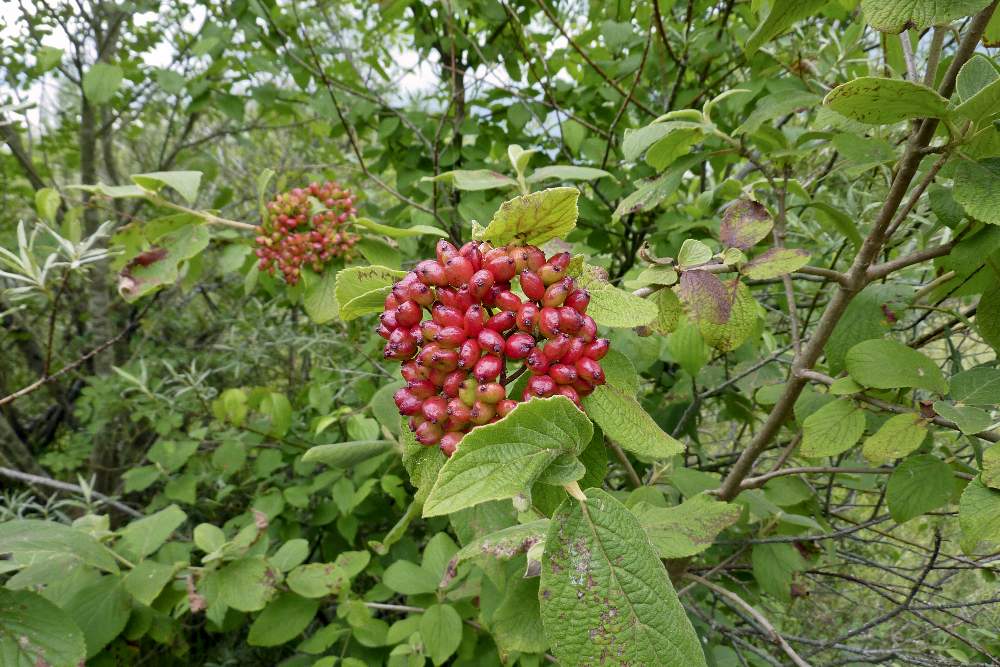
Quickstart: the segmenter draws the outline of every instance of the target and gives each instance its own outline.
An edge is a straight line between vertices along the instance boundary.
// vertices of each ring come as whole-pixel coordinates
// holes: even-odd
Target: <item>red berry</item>
[[[417,440],[421,445],[430,446],[438,443],[443,435],[443,429],[439,425],[429,422],[423,422],[414,429],[414,434]]]
[[[489,382],[496,380],[503,368],[503,362],[498,356],[490,355],[485,355],[476,363],[473,372],[474,377],[481,383]]]
[[[386,325],[380,323],[376,329],[376,333],[381,337],[388,340],[392,332],[392,331],[384,326]]]
[[[586,342],[591,342],[596,338],[597,328],[595,321],[589,315],[584,315],[580,329],[577,335]]]
[[[457,370],[450,373],[446,376],[442,385],[442,389],[446,395],[453,398],[458,396],[462,383],[467,379],[468,375],[466,371],[461,370]]]
[[[571,386],[567,384],[562,384],[557,387],[556,394],[564,396],[570,399],[577,407],[581,407],[580,402],[580,397],[577,391]]]
[[[399,326],[396,321],[396,317],[395,310],[383,312],[380,316],[380,323],[390,331],[395,330]]]
[[[569,287],[568,282],[571,283],[573,279],[565,279],[558,282],[551,284],[546,290],[542,300],[543,307],[558,307],[563,304],[569,292]]]
[[[492,316],[487,322],[486,327],[502,333],[514,327],[516,322],[516,317],[514,313],[509,311],[502,311]]]
[[[575,366],[580,377],[593,385],[597,385],[604,384],[605,378],[602,368],[598,362],[590,358],[585,356],[576,361]]]
[[[502,400],[507,396],[503,385],[496,382],[490,382],[488,383],[480,384],[477,389],[476,398],[480,401],[491,404],[495,404]]]
[[[549,363],[548,359],[546,358],[541,349],[534,347],[529,353],[525,362],[530,371],[534,374],[543,374],[547,371]]]
[[[472,262],[459,254],[447,260],[444,267],[446,277],[450,285],[457,288],[463,285],[467,285],[475,272]]]
[[[493,274],[496,281],[505,282],[511,280],[515,274],[515,260],[505,252],[498,254],[490,258],[488,254],[484,261],[484,267]]]
[[[422,316],[422,311],[421,306],[414,301],[408,300],[399,305],[396,309],[395,314],[397,325],[409,328],[419,323]]]
[[[481,354],[481,348],[477,340],[473,338],[467,338],[461,345],[459,349],[458,366],[464,369],[471,369],[479,359]]]
[[[545,342],[542,352],[549,363],[553,363],[557,361],[568,351],[571,340],[567,335],[559,335]]]
[[[461,424],[464,424],[468,422],[471,416],[469,407],[461,400],[457,398],[453,398],[447,402],[447,415],[453,420]]]
[[[423,400],[435,395],[438,393],[437,386],[428,380],[420,380],[408,383],[407,388],[410,393],[419,399]]]
[[[458,366],[458,355],[456,351],[452,349],[439,348],[432,357],[429,365],[433,368],[448,372],[454,371]]]
[[[433,260],[424,260],[417,264],[414,270],[423,284],[430,286],[445,286],[447,282],[443,266],[439,263]]]
[[[421,407],[421,411],[423,415],[428,421],[436,424],[444,421],[447,417],[447,401],[442,397],[438,396],[434,396],[424,400]]]
[[[407,292],[408,298],[422,306],[430,306],[433,302],[435,298],[434,291],[428,286],[419,281],[409,285]]]
[[[414,382],[428,378],[428,372],[426,368],[418,365],[414,362],[410,361],[411,362],[404,363],[401,368],[401,374],[407,382]]]
[[[478,242],[470,241],[462,246],[459,250],[460,255],[466,258],[472,263],[475,270],[477,271],[481,269],[482,261],[482,252],[480,251]]]
[[[464,433],[451,431],[444,434],[441,438],[439,443],[439,447],[446,457],[450,458],[457,449]]]
[[[436,245],[436,253],[438,262],[443,265],[451,258],[459,255],[458,249],[451,243],[444,239],[440,239]]]
[[[577,289],[570,292],[565,301],[565,305],[571,307],[576,310],[581,314],[585,314],[590,301],[590,295],[588,291],[581,289]]]
[[[539,310],[538,306],[530,302],[524,302],[518,312],[516,320],[516,325],[518,329],[525,332],[532,333],[537,325],[539,317]]]
[[[607,353],[610,346],[610,341],[607,339],[597,339],[586,345],[583,352],[585,356],[595,360],[601,360]]]
[[[564,385],[571,384],[576,381],[578,374],[574,367],[564,364],[554,364],[548,369],[548,374],[557,384]]]
[[[563,270],[567,268],[572,258],[568,252],[562,252],[550,257],[547,261],[554,267]]]
[[[465,332],[468,337],[473,337],[477,336],[484,326],[484,322],[486,313],[482,307],[476,304],[470,306],[465,310],[463,318],[463,327]]]
[[[422,400],[414,395],[407,388],[401,388],[394,393],[393,398],[398,410],[402,415],[409,416],[418,414],[421,410]]]
[[[456,308],[439,303],[432,306],[432,316],[434,321],[442,327],[454,326],[455,327],[463,327],[464,323],[464,318],[463,313]]]
[[[517,402],[511,399],[504,399],[497,404],[497,416],[504,417],[508,414],[517,406]]]
[[[477,336],[478,341],[483,350],[496,354],[500,354],[504,349],[505,345],[505,341],[502,335],[494,329],[488,328],[484,328]]]
[[[535,396],[542,397],[550,396],[555,392],[557,387],[555,381],[547,375],[532,375],[528,381],[527,388],[528,393]]]
[[[421,337],[426,341],[436,341],[443,327],[432,320],[424,320],[420,325]]]
[[[436,338],[440,345],[446,348],[454,348],[462,344],[467,338],[463,327],[459,326],[449,326],[441,328]]]
[[[470,422],[476,425],[482,425],[491,421],[496,413],[496,406],[491,404],[480,401],[475,401],[470,411]]]
[[[473,274],[469,281],[470,289],[470,293],[474,301],[482,301],[490,292],[495,282],[494,275],[487,270],[481,269]]]
[[[578,311],[571,307],[567,306],[563,306],[559,308],[559,328],[561,332],[572,335],[579,331],[583,324],[583,317]]]
[[[494,298],[494,302],[497,307],[504,311],[509,311],[514,312],[518,311],[521,305],[521,298],[508,289],[498,293]]]
[[[531,335],[521,332],[513,334],[507,338],[505,346],[505,354],[508,359],[525,359],[535,346],[535,340]]]
[[[565,354],[560,359],[560,363],[572,365],[584,354],[586,346],[582,339],[575,337],[571,337],[570,344]]]
[[[540,333],[547,338],[553,338],[559,334],[559,314],[558,309],[550,307],[545,307],[540,310],[538,324]]]
[[[539,302],[543,298],[546,289],[544,284],[538,274],[525,269],[520,274],[520,285],[522,290],[528,298]]]

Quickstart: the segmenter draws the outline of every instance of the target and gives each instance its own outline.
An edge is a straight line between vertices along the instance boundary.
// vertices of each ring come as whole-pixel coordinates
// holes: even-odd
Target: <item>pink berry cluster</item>
[[[565,251],[546,258],[541,250],[531,245],[494,248],[486,243],[469,242],[459,249],[443,239],[436,246],[437,259],[422,261],[393,287],[386,299],[377,333],[388,341],[384,349],[385,358],[402,362],[401,374],[408,384],[395,393],[394,401],[420,443],[428,447],[436,444],[450,457],[465,434],[476,427],[499,420],[515,407],[519,399],[507,396],[507,387],[526,370],[531,373],[520,399],[564,395],[580,407],[580,399],[606,380],[600,362],[609,348],[609,340],[596,338],[596,322],[586,314],[591,295],[566,274],[571,258]],[[512,290],[516,278],[523,296]]]
[[[349,256],[359,237],[347,231],[344,224],[357,212],[354,206],[356,200],[349,189],[340,187],[336,182],[314,183],[305,188],[297,188],[280,194],[267,205],[268,215],[263,225],[257,228],[256,251],[259,269],[273,274],[280,270],[287,284],[294,285],[300,280],[302,267],[308,267],[317,272],[322,271],[324,264],[334,257]]]

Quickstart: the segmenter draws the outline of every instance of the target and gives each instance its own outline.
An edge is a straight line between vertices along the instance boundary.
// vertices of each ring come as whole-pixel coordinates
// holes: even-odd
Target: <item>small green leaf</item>
[[[323,272],[319,279],[313,279],[306,285],[303,297],[303,306],[310,319],[317,324],[323,324],[336,318],[339,313],[339,307],[336,295],[337,272],[328,269]]]
[[[158,192],[165,186],[170,187],[180,194],[189,203],[193,204],[196,200],[203,172],[195,171],[173,171],[171,172],[157,172],[133,175],[132,180],[138,185],[148,190]]]
[[[577,204],[580,192],[574,187],[557,187],[517,197],[502,204],[490,223],[480,237],[498,246],[513,242],[534,245],[540,245],[554,238],[563,238],[575,227],[578,215]]]
[[[864,412],[850,400],[841,398],[831,401],[807,417],[803,423],[803,435],[801,445],[802,455],[810,457],[835,456],[853,447],[861,437],[865,428]]]
[[[283,572],[287,572],[304,562],[309,555],[311,547],[307,539],[299,538],[295,538],[283,544],[275,554],[270,557],[270,563]]]
[[[1000,226],[1000,158],[990,158],[978,161],[964,159],[960,160],[955,170],[953,196],[969,215],[983,222]]]
[[[776,247],[768,249],[741,267],[740,271],[749,278],[756,280],[773,278],[789,274],[805,266],[808,262],[810,255],[807,251],[797,248],[780,248]]]
[[[97,62],[84,74],[82,83],[84,94],[89,102],[96,104],[104,104],[110,101],[119,88],[123,80],[123,71],[119,66],[102,62]]]
[[[651,459],[665,459],[684,451],[683,445],[664,431],[659,426],[640,405],[633,396],[608,385],[603,385],[596,388],[593,393],[582,400],[588,414],[607,436],[618,442],[621,447],[640,456]]]
[[[250,627],[247,639],[248,645],[267,647],[280,645],[292,640],[303,632],[309,625],[318,610],[320,602],[317,600],[304,598],[291,592],[283,592],[267,605]]]
[[[970,435],[989,429],[993,421],[989,413],[979,407],[955,405],[945,401],[936,401],[933,405],[934,410],[942,417],[955,423],[961,432]]]
[[[340,306],[340,318],[345,322],[366,314],[381,312],[384,307],[384,299],[392,284],[405,276],[405,272],[381,266],[348,267],[337,273],[335,293],[337,302]]]
[[[699,640],[683,609],[664,569],[635,516],[611,495],[599,489],[586,489],[586,501],[566,500],[553,515],[543,557],[539,596],[543,627],[554,655],[562,665],[600,664],[610,652],[617,664],[674,665],[688,667],[704,667],[706,663]]]
[[[446,514],[487,501],[509,498],[528,491],[549,465],[563,454],[579,454],[590,441],[593,431],[591,421],[570,401],[561,395],[545,399],[533,399],[516,407],[500,421],[476,428],[464,437],[456,453],[444,464],[424,505],[423,516],[428,517]]]
[[[656,304],[658,311],[657,317],[648,325],[653,331],[662,335],[670,334],[677,329],[684,311],[681,303],[674,290],[669,288],[665,288],[657,291],[646,299]]]
[[[87,652],[83,633],[70,615],[37,593],[26,591],[13,591],[0,587],[0,655],[4,660],[4,664],[13,667],[30,667],[48,665],[55,667],[76,667],[84,664]]]
[[[851,377],[863,386],[881,389],[906,388],[922,388],[942,395],[948,393],[948,383],[937,366],[931,359],[901,343],[890,339],[874,339],[861,342],[850,349],[845,358],[846,367]]]
[[[730,307],[729,316],[725,323],[717,324],[709,320],[700,320],[698,324],[703,338],[707,344],[713,348],[723,352],[730,352],[741,346],[755,331],[758,318],[758,305],[749,288],[737,279],[726,284],[726,288],[732,295],[732,302]]]
[[[724,212],[719,237],[724,246],[746,251],[767,237],[773,227],[773,220],[770,214],[764,206],[756,201],[748,199],[740,199],[730,204]]]
[[[143,560],[124,577],[123,582],[126,591],[140,603],[149,606],[159,595],[167,584],[172,580],[175,570],[174,566],[161,563],[151,560]]]
[[[769,5],[770,9],[765,20],[761,22],[747,40],[744,47],[747,57],[751,56],[763,45],[787,30],[798,21],[812,16],[821,8],[827,4],[828,0],[775,0]]]
[[[258,611],[264,608],[274,594],[281,577],[280,573],[269,565],[264,558],[257,556],[242,558],[231,562],[217,572],[220,599],[228,606],[239,611]]]
[[[35,199],[36,211],[41,219],[51,224],[55,223],[59,207],[61,203],[61,198],[57,190],[48,187],[37,190],[35,194]]]
[[[876,77],[861,77],[839,86],[827,95],[822,103],[838,113],[860,122],[870,124],[891,124],[913,118],[944,118],[948,112],[948,101],[931,88],[909,81]]]
[[[606,177],[611,177],[610,173],[602,169],[587,167],[567,165],[553,165],[534,170],[531,175],[526,178],[526,183],[536,183],[552,179],[565,181],[586,180],[593,180]]]
[[[931,455],[916,455],[908,458],[899,465],[889,478],[886,491],[886,500],[893,520],[902,523],[945,505],[950,499],[955,489],[955,485],[951,469],[946,463]]]
[[[791,593],[790,589],[794,573],[806,568],[805,562],[795,546],[789,543],[764,543],[754,545],[751,556],[754,578],[763,591],[776,598],[785,602],[791,602]]]
[[[657,316],[658,311],[656,304],[618,288],[607,282],[594,280],[584,285],[592,297],[587,312],[599,325],[615,328],[628,328],[650,324]]]
[[[967,553],[974,551],[980,542],[986,542],[994,546],[1000,545],[1000,491],[987,487],[980,479],[975,479],[968,484],[962,495],[959,506],[959,522],[962,532],[962,548]]]
[[[202,523],[195,527],[193,534],[194,544],[206,554],[210,554],[221,549],[226,542],[226,536],[222,529],[212,524]]]
[[[621,146],[623,157],[626,161],[632,161],[652,146],[678,132],[689,133],[705,131],[706,126],[701,120],[701,114],[694,110],[695,120],[675,120],[667,122],[661,122],[657,121],[644,127],[636,129],[626,129]]]
[[[945,25],[956,19],[975,14],[990,4],[990,0],[895,0],[891,1],[881,0],[861,0],[865,19],[876,30],[896,34],[910,28],[920,32],[932,26]]]
[[[651,542],[662,558],[683,558],[696,555],[708,549],[717,535],[738,520],[742,511],[740,506],[716,500],[707,495],[699,494],[674,507],[656,507],[643,502],[638,503],[633,510]]]
[[[439,580],[435,573],[414,563],[402,559],[391,564],[386,570],[383,576],[383,584],[392,590],[405,595],[416,595],[435,592],[438,587]]]
[[[126,526],[120,533],[121,539],[119,546],[122,550],[140,560],[155,552],[188,517],[177,505],[171,505],[148,517],[134,521]]]
[[[927,433],[926,421],[917,414],[911,413],[894,415],[884,423],[875,434],[866,439],[862,451],[865,458],[874,463],[879,464],[885,463],[891,460],[904,457],[919,448]]]
[[[983,293],[978,304],[975,323],[980,334],[987,343],[997,351],[1000,351],[1000,287],[994,287]]]
[[[321,463],[337,468],[349,468],[359,463],[392,450],[394,446],[394,442],[383,440],[370,440],[368,441],[353,441],[312,447],[302,457],[302,461]]]
[[[690,269],[694,267],[702,265],[710,261],[713,255],[712,251],[707,245],[700,241],[693,239],[686,239],[683,243],[678,253],[677,262],[678,268],[683,269]]]
[[[317,598],[339,594],[347,584],[349,579],[346,572],[334,563],[310,563],[298,566],[291,570],[287,577],[287,583],[290,589],[299,595],[308,598]]]
[[[462,640],[462,620],[459,614],[450,604],[435,604],[430,607],[422,614],[420,622],[420,634],[428,654],[435,665],[441,665],[456,651]]]

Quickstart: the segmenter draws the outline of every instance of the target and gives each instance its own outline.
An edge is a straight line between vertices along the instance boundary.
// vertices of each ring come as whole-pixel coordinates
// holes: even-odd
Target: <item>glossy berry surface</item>
[[[510,246],[495,248],[486,243],[471,242],[459,248],[442,239],[435,247],[435,259],[420,261],[387,295],[376,333],[385,339],[384,358],[402,362],[401,374],[408,384],[393,395],[400,414],[407,416],[416,440],[427,447],[437,445],[449,457],[460,447],[463,436],[478,426],[494,422],[509,414],[518,403],[535,397],[566,396],[580,408],[580,400],[606,381],[600,361],[608,351],[609,341],[597,338],[597,325],[587,312],[591,297],[569,274],[570,254],[560,253],[548,258],[534,246]],[[520,391],[509,396],[516,379],[524,373]]]
[[[352,256],[354,247],[360,237],[347,230],[347,224],[355,215],[355,198],[351,191],[334,182],[314,183],[304,188],[297,188],[280,194],[267,205],[267,216],[262,225],[256,228],[256,253],[259,269],[273,275],[280,273],[288,285],[298,284],[304,268],[320,273],[330,260],[340,257],[348,259]]]

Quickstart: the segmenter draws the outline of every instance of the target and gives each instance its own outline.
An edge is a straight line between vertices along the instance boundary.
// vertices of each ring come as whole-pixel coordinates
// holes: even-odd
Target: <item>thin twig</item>
[[[48,477],[23,472],[0,466],[0,475],[27,483],[79,494],[84,496],[89,495],[116,509],[121,512],[137,518],[144,518],[142,513],[107,496],[95,490],[86,491],[80,486],[52,479]]]

